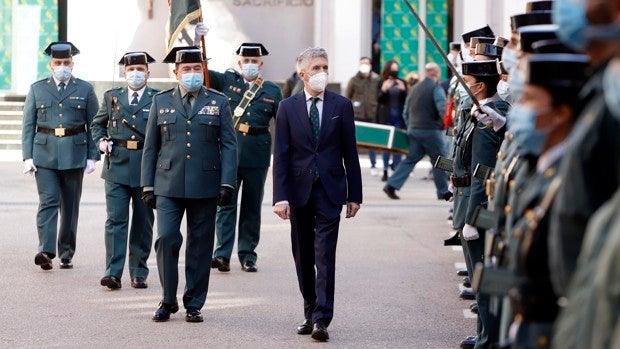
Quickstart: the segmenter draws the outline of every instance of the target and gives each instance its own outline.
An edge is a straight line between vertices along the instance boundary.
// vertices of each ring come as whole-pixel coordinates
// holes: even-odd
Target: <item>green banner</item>
[[[419,35],[423,33],[414,17],[410,12],[403,0],[383,0],[381,31],[381,68],[386,61],[393,59],[399,62],[401,78],[410,72],[420,70],[418,59]],[[445,0],[426,0],[426,24],[442,48],[447,48],[447,4]],[[428,38],[425,43],[426,47],[425,63],[434,62],[444,69],[445,65],[441,57]],[[419,0],[409,1],[419,14]]]

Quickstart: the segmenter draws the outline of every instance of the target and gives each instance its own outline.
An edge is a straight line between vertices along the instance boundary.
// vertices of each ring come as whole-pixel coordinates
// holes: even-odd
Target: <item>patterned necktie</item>
[[[133,92],[132,97],[133,97],[130,104],[133,105],[137,105],[138,103],[138,94],[137,92]]]
[[[310,121],[312,129],[312,135],[315,146],[318,142],[319,132],[320,125],[319,124],[319,112],[317,107],[316,104],[320,99],[317,97],[312,97],[311,100],[312,100],[309,112]]]
[[[60,95],[63,95],[64,89],[65,91],[65,86],[66,86],[65,82],[61,81],[58,85],[59,88],[58,89]]]
[[[191,113],[192,106],[191,105],[191,100],[192,96],[191,93],[187,93],[185,96],[184,107],[187,115],[190,115]]]

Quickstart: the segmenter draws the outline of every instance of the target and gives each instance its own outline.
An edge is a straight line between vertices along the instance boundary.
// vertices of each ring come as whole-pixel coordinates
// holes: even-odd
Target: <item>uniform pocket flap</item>
[[[168,170],[170,169],[170,160],[159,160],[157,165],[157,169]]]

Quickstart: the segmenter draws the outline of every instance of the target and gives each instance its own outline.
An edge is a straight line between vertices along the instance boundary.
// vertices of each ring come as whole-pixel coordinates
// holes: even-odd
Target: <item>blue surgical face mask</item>
[[[510,86],[510,94],[514,101],[519,101],[523,93],[525,81],[522,71],[518,67],[514,67],[510,72],[508,78],[508,83]]]
[[[69,80],[71,76],[72,71],[72,67],[62,65],[64,66],[58,66],[53,69],[53,76],[58,80],[65,82]]]
[[[183,75],[182,73],[181,83],[188,91],[193,92],[199,90],[201,86],[202,86],[204,81],[204,77],[202,73],[184,73]]]
[[[146,74],[141,71],[134,70],[127,72],[125,75],[126,80],[128,84],[132,89],[137,90],[143,86],[146,82]]]
[[[259,72],[259,65],[254,63],[248,63],[242,65],[242,70],[241,72],[244,77],[248,80],[252,80],[258,76]]]
[[[512,104],[514,102],[510,92],[510,86],[506,81],[502,80],[500,80],[497,86],[497,92],[500,98],[505,101]]]
[[[518,60],[519,51],[506,47],[503,48],[501,59],[502,63],[502,64],[507,71],[509,71],[515,67],[517,66]]]
[[[555,0],[552,9],[552,17],[553,23],[559,25],[556,33],[559,39],[568,46],[578,51],[582,52],[585,50],[587,42],[586,43],[585,30],[587,25],[586,10],[586,0]]]
[[[514,136],[514,141],[523,154],[528,154],[537,156],[541,154],[545,142],[551,129],[541,130],[536,129],[536,124],[537,112],[531,108],[520,104],[518,104],[512,107],[507,117],[508,129]]]
[[[614,117],[620,121],[620,59],[616,58],[609,63],[604,73],[603,80],[604,99],[608,109]]]

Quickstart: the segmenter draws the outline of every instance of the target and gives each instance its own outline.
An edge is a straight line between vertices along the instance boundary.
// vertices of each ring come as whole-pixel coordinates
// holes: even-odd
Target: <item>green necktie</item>
[[[316,104],[320,99],[317,97],[312,97],[311,100],[312,100],[309,112],[310,122],[311,123],[313,140],[315,145],[318,143],[319,131],[320,126],[319,125],[319,112],[317,107]]]
[[[185,96],[184,107],[185,110],[187,115],[189,116],[191,113],[192,108],[191,104],[191,100],[192,96],[191,93],[187,93]]]
[[[58,90],[60,95],[62,96],[64,93],[65,88],[66,84],[62,81],[61,81],[58,86],[59,87]]]

